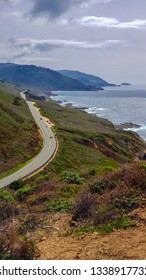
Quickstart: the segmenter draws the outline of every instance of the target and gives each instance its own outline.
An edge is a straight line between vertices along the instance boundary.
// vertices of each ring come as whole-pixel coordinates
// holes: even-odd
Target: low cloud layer
[[[81,49],[100,49],[121,44],[125,44],[125,41],[115,40],[108,40],[100,42],[89,42],[83,41],[63,40],[53,39],[41,40],[37,40],[29,38],[18,38],[20,39],[15,38],[11,38],[7,40],[7,44],[16,49],[21,49],[21,51],[31,51],[48,52],[54,49],[58,48],[62,48]]]
[[[110,40],[95,42],[78,41],[70,40],[58,40],[56,39],[38,40],[30,38],[15,38],[13,37],[1,42],[0,47],[0,51],[2,56],[1,59],[5,59],[5,52],[6,54],[10,48],[11,50],[11,54],[8,59],[12,61],[19,61],[19,59],[23,59],[27,61],[29,57],[31,58],[35,57],[35,58],[39,57],[39,59],[43,58],[45,56],[49,57],[48,56],[50,52],[54,50],[56,51],[61,49],[72,50],[82,50],[89,51],[109,49],[122,47],[128,44],[124,41],[116,40]],[[52,55],[51,56],[53,59]]]
[[[100,28],[102,27],[109,28],[130,29],[128,28],[139,29],[145,29],[146,27],[146,20],[140,19],[136,19],[132,21],[122,22],[121,23],[118,19],[114,18],[99,17],[93,16],[85,16],[77,21],[80,25],[84,26]]]

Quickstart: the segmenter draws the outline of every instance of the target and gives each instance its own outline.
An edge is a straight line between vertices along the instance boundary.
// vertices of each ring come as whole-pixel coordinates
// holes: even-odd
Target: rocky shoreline
[[[114,126],[118,129],[122,129],[122,130],[126,129],[130,129],[131,127],[131,129],[134,128],[140,128],[141,126],[142,125],[132,123],[130,122],[125,122],[125,123],[117,125]]]
[[[117,124],[114,125],[116,129],[121,130],[127,129],[140,128],[141,126],[140,124],[136,124],[131,122],[126,122],[124,123],[119,124],[115,125]],[[56,100],[57,103],[61,105],[65,102],[66,102],[65,106],[69,108],[73,108],[75,107],[76,109],[83,110],[83,111],[88,109],[89,108],[85,106],[81,107],[83,106],[78,107],[72,106],[74,105],[70,102],[62,101]],[[56,96],[59,94],[51,92],[47,92],[47,95],[48,97],[52,96]],[[95,114],[91,114],[95,116],[97,115]]]

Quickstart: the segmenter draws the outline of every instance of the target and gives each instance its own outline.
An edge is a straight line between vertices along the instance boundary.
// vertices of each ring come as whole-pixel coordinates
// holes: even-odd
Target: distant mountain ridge
[[[67,70],[59,70],[58,72],[66,76],[77,80],[88,86],[102,87],[107,86],[116,86],[115,84],[111,84],[107,82],[99,77],[94,75],[84,73],[79,71]]]
[[[44,90],[91,90],[92,88],[86,85],[79,81],[63,75],[60,73],[51,69],[42,67],[38,67],[34,65],[23,65],[11,63],[0,63],[0,80],[7,81],[9,82],[18,84],[18,85],[27,87],[32,88]]]

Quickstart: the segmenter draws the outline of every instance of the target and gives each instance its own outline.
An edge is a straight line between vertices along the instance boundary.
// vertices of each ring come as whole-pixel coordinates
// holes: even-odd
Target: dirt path
[[[37,244],[40,251],[40,255],[38,259],[61,260],[88,260],[93,259],[108,260],[118,260],[139,259],[146,260],[146,208],[139,208],[131,213],[136,219],[136,226],[127,229],[121,230],[116,230],[111,233],[106,235],[102,235],[97,233],[84,234],[78,237],[74,235],[62,236],[61,237],[61,233],[69,230],[69,223],[70,217],[66,214],[55,214],[49,222],[49,226],[47,227],[47,231],[41,241]]]

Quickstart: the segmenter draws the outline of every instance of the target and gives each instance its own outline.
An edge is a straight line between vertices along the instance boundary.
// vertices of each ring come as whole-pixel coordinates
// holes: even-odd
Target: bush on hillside
[[[0,260],[31,260],[35,259],[37,253],[37,249],[33,242],[32,241],[25,238],[22,239],[21,236],[18,235],[14,228],[10,228],[5,231],[0,233]]]
[[[66,182],[70,184],[79,184],[79,185],[83,183],[83,178],[80,178],[78,174],[74,173],[75,172],[64,171],[63,173],[62,171],[61,178],[64,182]]]
[[[78,220],[87,219],[91,216],[91,214],[95,208],[97,204],[95,196],[87,192],[85,192],[80,195],[80,196],[76,201],[73,211],[73,215],[72,219],[74,220]]]
[[[20,180],[18,180],[13,182],[12,182],[9,187],[11,187],[9,188],[15,191],[23,187],[24,186],[24,182]]]
[[[18,209],[16,203],[16,202],[11,194],[7,191],[1,189],[0,192],[0,221],[4,220],[11,217],[16,214],[18,213]]]

